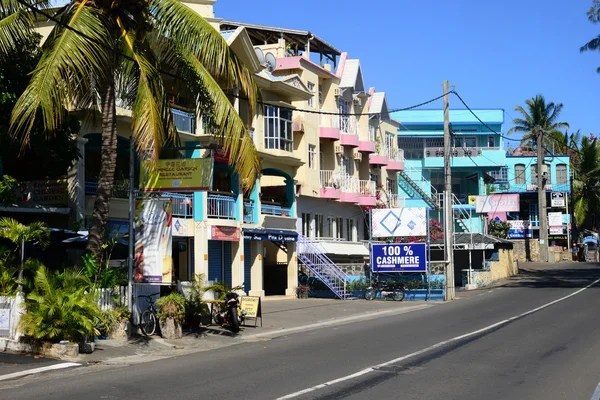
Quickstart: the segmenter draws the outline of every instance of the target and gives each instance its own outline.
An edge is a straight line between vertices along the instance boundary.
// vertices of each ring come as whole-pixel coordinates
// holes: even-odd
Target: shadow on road
[[[518,275],[507,280],[507,282],[500,287],[519,287],[542,288],[579,288],[584,287],[591,283],[595,280],[600,278],[600,264],[592,263],[570,263],[563,266],[560,265],[556,266],[536,266],[520,268]],[[600,283],[599,283],[592,288],[600,288]]]

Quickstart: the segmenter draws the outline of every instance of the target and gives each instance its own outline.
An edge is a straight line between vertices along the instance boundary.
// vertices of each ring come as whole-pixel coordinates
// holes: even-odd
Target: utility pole
[[[446,79],[443,84],[444,96],[443,100],[444,104],[444,170],[445,186],[443,196],[444,232],[446,271],[446,301],[455,299],[454,264],[453,250],[454,244],[453,226],[454,222],[452,205],[451,164],[451,143],[449,117],[449,101],[448,96],[449,84]]]
[[[538,211],[540,224],[539,229],[539,236],[540,258],[541,262],[548,262],[548,228],[547,217],[546,194],[544,182],[544,176],[543,176],[545,153],[543,146],[543,132],[542,128],[538,128],[537,137],[536,136],[537,142],[536,146],[537,148],[537,175],[538,197]]]

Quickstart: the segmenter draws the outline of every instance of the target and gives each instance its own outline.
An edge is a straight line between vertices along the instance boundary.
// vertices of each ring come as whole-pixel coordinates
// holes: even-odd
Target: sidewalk
[[[413,301],[409,302],[350,300],[346,301],[325,299],[302,299],[279,297],[274,299],[268,298],[262,302],[263,326],[254,326],[254,320],[250,320],[245,323],[252,326],[243,326],[239,334],[235,334],[225,329],[215,325],[200,328],[197,332],[184,332],[184,338],[177,340],[164,340],[158,336],[146,337],[137,337],[119,340],[101,340],[96,343],[96,349],[91,355],[81,354],[78,358],[69,360],[89,365],[97,364],[110,365],[129,365],[211,350],[240,343],[244,341],[268,340],[269,338],[337,325],[415,311],[435,306],[438,302]]]

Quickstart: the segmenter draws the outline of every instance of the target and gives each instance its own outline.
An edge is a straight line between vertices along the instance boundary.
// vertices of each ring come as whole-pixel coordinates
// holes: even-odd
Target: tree
[[[593,23],[600,23],[600,0],[593,0],[590,8],[587,13],[588,20]],[[581,47],[580,48],[580,52],[593,51],[600,50],[600,34],[594,38]],[[600,73],[600,67],[598,67],[596,72]]]
[[[542,95],[538,95],[525,101],[527,110],[519,104],[514,109],[520,113],[523,117],[513,119],[514,126],[508,131],[508,134],[515,132],[525,133],[520,143],[533,143],[532,147],[535,147],[535,136],[540,128],[546,134],[553,136],[559,134],[561,129],[569,129],[569,124],[565,122],[557,122],[563,107],[563,103],[546,103],[545,99]],[[548,138],[544,141],[546,145],[551,144],[552,139]]]
[[[253,116],[258,92],[252,74],[229,47],[223,37],[201,16],[178,0],[152,0],[115,2],[108,0],[72,0],[55,14],[58,21],[44,45],[44,51],[28,86],[15,105],[11,119],[11,131],[26,146],[29,142],[36,115],[41,115],[46,131],[53,133],[67,115],[62,107],[68,103],[73,110],[99,110],[101,115],[102,153],[97,195],[94,205],[87,249],[100,260],[102,252],[102,241],[107,222],[116,166],[117,126],[116,101],[132,109],[131,132],[139,154],[157,162],[161,148],[179,142],[166,96],[165,80],[171,78],[195,107],[199,102],[202,112],[209,111],[219,129],[222,144],[245,190],[252,187],[260,167],[258,156],[248,129],[224,92],[236,90],[249,101],[249,115]],[[0,50],[5,51],[18,45],[23,33],[33,29],[32,17],[17,0],[1,0],[0,5]],[[35,3],[37,7],[49,6],[42,1]]]
[[[598,222],[598,210],[600,210],[600,165],[599,158],[600,154],[596,139],[591,140],[587,137],[583,137],[576,162],[576,168],[574,168],[574,187],[575,203],[574,207],[575,223],[579,229],[596,227]]]

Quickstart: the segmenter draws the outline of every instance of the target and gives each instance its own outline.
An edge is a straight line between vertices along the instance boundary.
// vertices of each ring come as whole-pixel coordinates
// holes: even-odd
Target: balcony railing
[[[474,157],[482,155],[482,150],[500,150],[499,147],[455,147],[451,149],[451,153],[452,157]],[[424,150],[424,157],[429,158],[435,158],[444,157],[444,147],[426,147]]]
[[[508,168],[506,167],[502,167],[499,169],[494,171],[490,171],[489,174],[495,181],[499,181],[503,182],[508,181]]]
[[[236,199],[232,195],[228,195],[209,193],[208,196],[208,205],[207,216],[211,218],[228,219],[235,219],[236,213]]]
[[[193,217],[193,194],[186,194],[166,192],[161,195],[162,198],[166,198],[171,199],[172,203],[172,215],[175,217],[189,218]]]
[[[340,186],[339,172],[332,170],[320,170],[320,183],[321,187],[326,188],[339,188]]]
[[[369,126],[369,141],[372,142],[376,142],[376,131],[375,127],[371,126]]]
[[[400,149],[385,147],[383,150],[383,155],[384,155],[391,161],[396,161],[403,162],[404,160],[404,150]]]
[[[171,108],[172,113],[175,126],[178,131],[188,133],[195,133],[196,114],[194,113],[186,112],[175,108]]]
[[[369,196],[374,197],[376,193],[376,184],[374,181],[368,180],[359,180],[359,192],[361,196]]]
[[[269,215],[282,216],[287,216],[287,217],[291,216],[291,208],[285,206],[273,204],[267,204],[263,203],[262,205],[261,203],[261,214]]]
[[[359,193],[359,180],[357,177],[346,175],[341,175],[340,179],[342,192],[349,193]]]
[[[257,223],[255,220],[254,215],[255,205],[254,201],[250,201],[246,200],[245,202],[244,200],[244,205],[243,222],[249,224],[253,224]]]
[[[406,205],[406,197],[402,196],[398,194],[393,193],[388,195],[390,206],[390,207],[397,208],[404,208]]]
[[[359,135],[359,130],[358,123],[355,117],[351,116],[345,116],[339,115],[339,128],[341,134]]]

